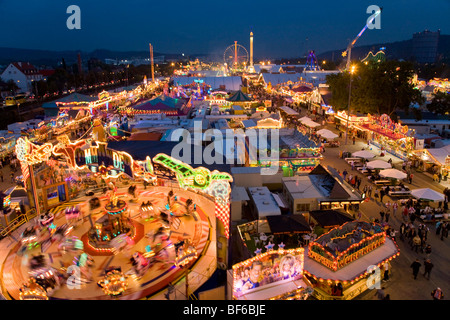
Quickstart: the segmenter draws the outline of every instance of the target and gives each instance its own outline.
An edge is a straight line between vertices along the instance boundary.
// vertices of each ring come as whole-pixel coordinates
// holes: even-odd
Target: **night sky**
[[[148,43],[152,42],[155,52],[192,54],[199,53],[221,53],[236,40],[249,49],[249,32],[253,29],[255,56],[260,58],[295,57],[304,55],[307,50],[314,50],[318,53],[329,50],[345,48],[350,40],[354,38],[364,26],[369,15],[365,12],[368,6],[374,4],[383,7],[380,30],[367,30],[356,45],[360,45],[411,39],[413,32],[441,29],[441,34],[450,34],[450,0],[401,0],[301,1],[261,1],[233,0],[209,1],[199,0],[193,1],[119,0],[38,0],[0,0],[0,47],[11,47],[31,49],[66,50],[78,50],[89,51],[97,49],[106,49],[122,51],[137,50],[148,50]],[[81,30],[68,30],[65,22],[69,16],[66,12],[67,7],[74,4],[81,8]]]

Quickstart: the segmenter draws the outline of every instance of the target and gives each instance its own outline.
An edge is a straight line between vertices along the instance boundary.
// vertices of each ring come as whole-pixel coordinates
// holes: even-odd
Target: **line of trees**
[[[350,108],[351,113],[357,112],[362,113],[381,114],[385,113],[391,115],[397,110],[403,110],[407,111],[412,103],[424,104],[425,100],[420,91],[416,89],[412,81],[414,73],[413,63],[402,61],[389,60],[382,62],[369,62],[366,64],[361,62],[355,63],[355,71],[352,75],[348,72],[344,72],[327,76],[327,83],[332,94],[330,103],[338,110],[347,110],[349,99],[350,76],[352,78]]]

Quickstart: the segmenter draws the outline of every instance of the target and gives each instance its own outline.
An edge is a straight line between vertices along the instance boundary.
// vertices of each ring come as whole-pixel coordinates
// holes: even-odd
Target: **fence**
[[[32,208],[32,209],[28,211],[24,214],[17,217],[11,221],[10,220],[9,224],[0,231],[0,237],[2,238],[7,236],[12,232],[17,229],[22,225],[30,221],[35,218],[37,215],[36,209]]]

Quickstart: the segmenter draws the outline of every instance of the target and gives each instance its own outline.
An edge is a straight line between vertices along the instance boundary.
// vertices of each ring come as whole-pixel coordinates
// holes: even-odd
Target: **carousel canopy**
[[[311,229],[307,221],[303,216],[298,214],[292,215],[286,215],[266,216],[272,234],[295,233],[310,233]]]
[[[369,162],[365,165],[370,169],[387,169],[393,167],[388,162],[381,160],[374,160]]]
[[[313,89],[307,86],[303,86],[303,85],[301,86],[293,87],[291,90],[294,92],[298,93],[302,93],[309,92],[313,91]]]
[[[389,178],[400,179],[405,179],[407,176],[407,174],[399,170],[395,169],[385,169],[380,171],[380,176]]]
[[[237,91],[231,95],[230,96],[227,100],[227,101],[234,102],[249,102],[253,101],[253,99],[249,97],[249,96],[245,94],[240,90]]]
[[[433,201],[444,201],[445,199],[444,195],[431,189],[427,188],[423,188],[421,189],[415,189],[411,191],[411,195],[418,199]]]
[[[45,103],[41,106],[45,109],[48,108],[58,108],[57,103],[62,103],[66,104],[75,103],[87,103],[92,102],[98,100],[98,98],[97,97],[93,97],[75,92],[60,99],[50,102]]]
[[[352,217],[345,213],[333,210],[316,210],[310,212],[311,217],[313,217],[317,222],[321,226],[324,228],[327,228],[339,226],[347,222],[355,220]]]
[[[180,109],[188,102],[184,99],[172,98],[166,95],[161,95],[138,105],[133,107],[136,110],[143,110],[147,111],[158,110],[173,110],[175,111]]]

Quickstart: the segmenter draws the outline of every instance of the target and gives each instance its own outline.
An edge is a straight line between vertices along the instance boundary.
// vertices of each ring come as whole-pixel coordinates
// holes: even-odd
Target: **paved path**
[[[400,256],[393,260],[391,264],[392,268],[392,273],[390,281],[383,283],[386,293],[390,294],[391,299],[396,300],[430,300],[432,290],[439,286],[443,290],[445,295],[450,295],[450,283],[448,280],[448,271],[450,264],[450,239],[444,239],[442,242],[439,237],[435,235],[435,224],[427,224],[430,230],[428,234],[428,242],[432,247],[432,253],[430,257],[434,266],[429,281],[421,275],[424,271],[423,262],[425,255],[420,253],[413,252],[407,242],[397,241],[400,251]],[[344,160],[339,158],[339,152],[342,150],[353,152],[361,150],[363,148],[367,148],[367,142],[358,138],[355,144],[343,145],[345,138],[341,138],[341,148],[326,148],[322,164],[332,166],[342,172],[345,168],[349,173],[356,174],[362,178],[361,189],[367,184],[371,184],[365,176],[356,171],[351,171],[350,167]],[[430,188],[435,190],[441,192],[448,186],[448,182],[441,181],[441,183],[434,182],[428,175],[421,173],[414,172],[413,184],[405,184],[413,189],[420,188]],[[383,208],[381,202],[372,200],[361,205],[362,218],[367,220],[371,218],[379,218],[379,211]],[[412,275],[411,263],[418,257],[422,264],[419,275],[415,281]],[[376,300],[375,294],[375,290],[369,290],[356,298],[362,300]],[[394,166],[401,168],[402,160],[389,155],[382,157],[378,156],[374,159],[388,160],[392,158]],[[398,231],[401,224],[401,220],[391,215],[390,224]],[[395,199],[385,196],[384,201],[394,201]],[[336,133],[336,129],[329,125],[328,128]],[[398,211],[396,216],[400,217],[400,211]],[[418,226],[419,222],[417,220],[414,225]],[[371,151],[377,152],[375,148]]]

